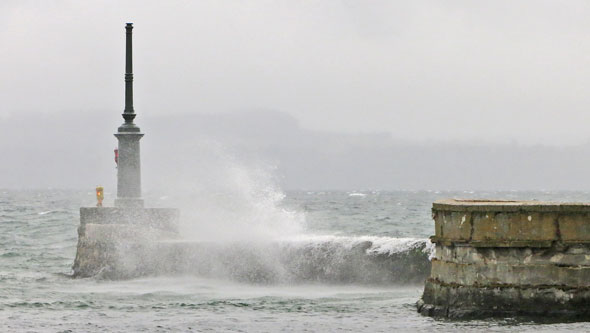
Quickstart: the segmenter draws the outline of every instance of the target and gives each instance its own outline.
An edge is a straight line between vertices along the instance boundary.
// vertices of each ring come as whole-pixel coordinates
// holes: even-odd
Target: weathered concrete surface
[[[437,244],[436,256],[433,260],[430,277],[427,281],[422,299],[418,304],[419,311],[427,315],[451,317],[467,317],[517,315],[554,315],[581,318],[590,313],[590,203],[560,203],[528,201],[448,200],[433,203],[433,217],[435,221],[435,235],[430,239]]]
[[[152,269],[146,263],[152,254],[148,251],[133,251],[133,249],[142,248],[146,244],[167,239],[173,239],[177,237],[177,225],[179,217],[179,210],[169,208],[127,208],[105,207],[89,207],[80,209],[80,225],[78,229],[78,241],[77,252],[73,267],[74,277],[88,277],[100,274],[113,276],[118,274],[126,276],[135,276],[143,274],[147,270]],[[131,256],[131,253],[137,253],[138,255]]]
[[[84,229],[87,224],[128,224],[146,226],[152,227],[158,229],[172,231],[176,231],[179,215],[179,210],[170,208],[129,208],[107,207],[82,207],[80,210],[80,228],[79,233],[84,234]]]

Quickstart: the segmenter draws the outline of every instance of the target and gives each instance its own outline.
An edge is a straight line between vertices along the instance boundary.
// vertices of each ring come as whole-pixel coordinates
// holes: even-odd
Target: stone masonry
[[[562,203],[526,201],[442,200],[434,203],[432,211],[435,224],[435,234],[431,239],[436,245],[436,255],[432,262],[431,274],[427,280],[422,298],[418,303],[418,311],[426,315],[455,318],[523,315],[528,316],[555,316],[561,318],[581,319],[590,315],[590,204],[580,203]]]

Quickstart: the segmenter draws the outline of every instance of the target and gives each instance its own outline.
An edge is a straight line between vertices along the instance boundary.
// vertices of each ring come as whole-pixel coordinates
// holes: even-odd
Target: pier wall
[[[431,239],[436,245],[436,254],[432,261],[431,273],[426,282],[422,298],[418,303],[419,312],[426,315],[456,318],[463,317],[507,316],[518,315],[553,316],[581,318],[590,314],[590,204],[525,201],[442,200],[434,203],[432,211],[435,224],[435,234]]]
[[[170,208],[139,208],[95,207],[81,207],[80,212],[80,225],[78,229],[78,239],[77,252],[73,267],[73,276],[78,277],[86,277],[95,276],[100,274],[111,277],[135,276],[145,274],[145,270],[154,269],[148,264],[150,253],[143,249],[153,242],[177,237],[178,230],[179,210]]]

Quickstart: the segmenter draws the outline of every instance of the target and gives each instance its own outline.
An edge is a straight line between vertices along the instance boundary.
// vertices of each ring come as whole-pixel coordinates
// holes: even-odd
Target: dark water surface
[[[73,279],[69,277],[76,250],[79,207],[94,205],[93,192],[52,190],[32,191],[0,190],[0,332],[142,332],[231,331],[254,332],[297,331],[344,331],[359,332],[424,331],[585,331],[590,329],[587,323],[537,323],[514,319],[467,321],[436,320],[417,314],[414,305],[422,293],[422,285],[400,285],[393,281],[389,284],[372,285],[349,283],[331,283],[312,281],[295,284],[251,284],[221,279],[209,279],[197,276],[162,276],[120,281],[94,279]],[[289,192],[281,205],[286,209],[305,213],[306,229],[300,237],[311,239],[331,237],[340,242],[356,242],[360,239],[376,240],[380,244],[379,251],[387,251],[406,244],[399,239],[426,239],[433,231],[430,209],[433,200],[450,197],[554,200],[561,201],[590,201],[590,193],[578,192],[382,192],[360,191],[356,192]]]

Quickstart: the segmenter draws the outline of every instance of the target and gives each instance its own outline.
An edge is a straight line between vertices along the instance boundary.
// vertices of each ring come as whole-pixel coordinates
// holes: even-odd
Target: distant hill
[[[272,111],[221,114],[175,114],[164,117],[147,117],[140,114],[136,120],[146,135],[142,140],[143,178],[145,189],[158,188],[172,183],[199,186],[207,183],[207,188],[223,187],[224,172],[230,170],[263,174],[277,182],[285,189],[375,189],[387,190],[410,189],[537,189],[590,190],[590,146],[584,145],[563,147],[457,143],[417,143],[396,141],[387,133],[365,133],[353,134],[312,131],[301,128],[295,119],[286,114]],[[117,144],[113,134],[122,121],[118,114],[85,111],[73,114],[18,116],[0,119],[0,188],[92,188],[98,183],[114,189],[116,172],[112,153]]]

